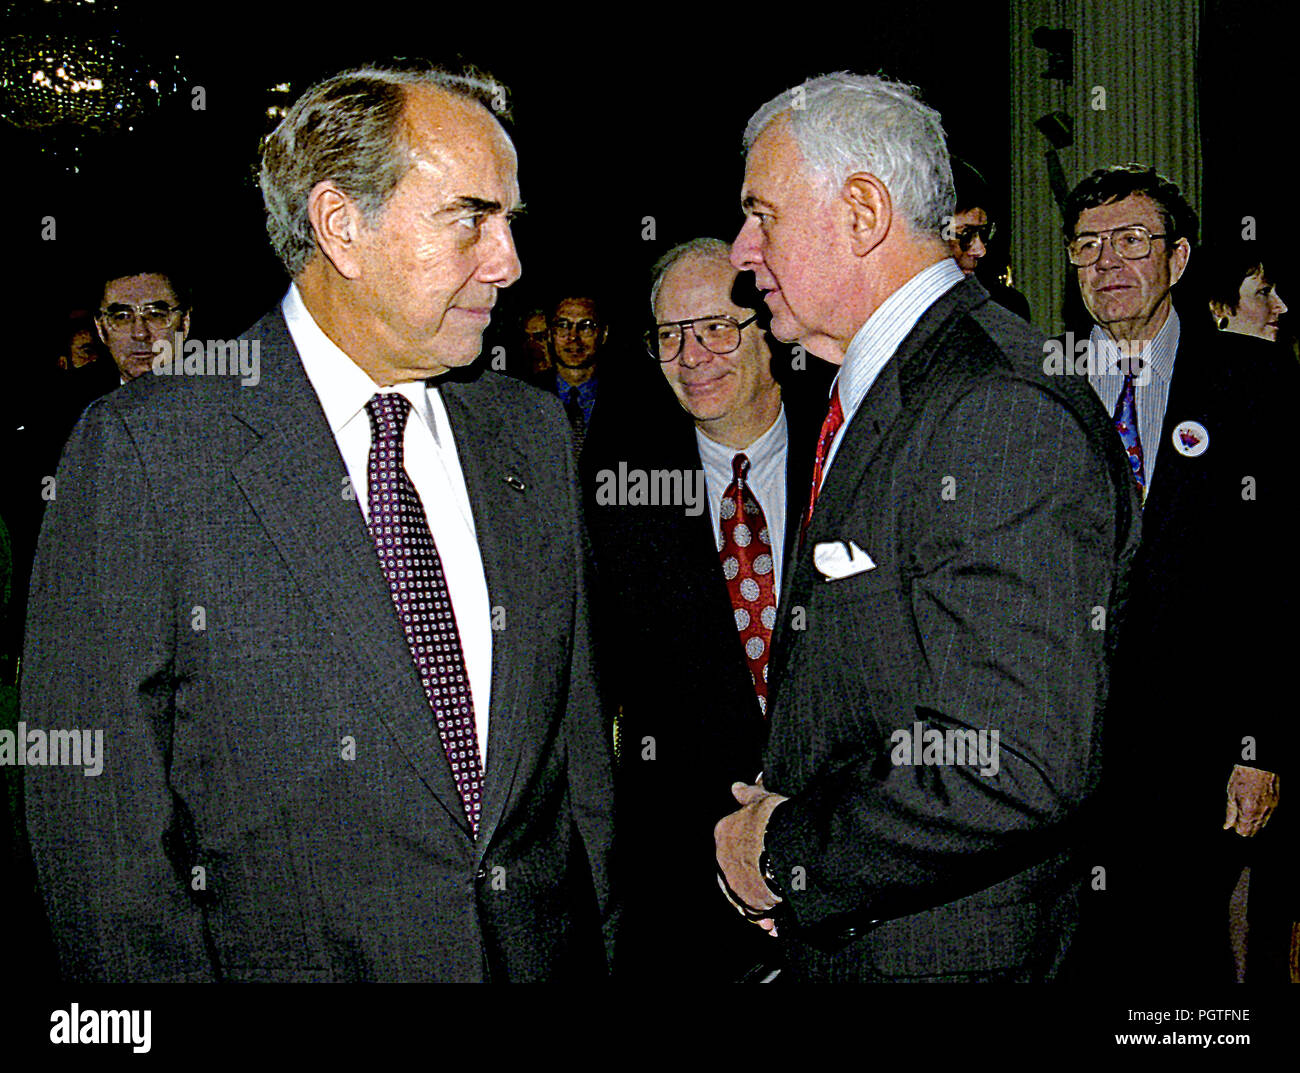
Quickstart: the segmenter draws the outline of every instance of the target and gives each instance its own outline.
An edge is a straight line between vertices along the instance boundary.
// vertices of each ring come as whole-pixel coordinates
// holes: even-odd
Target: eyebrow
[[[1085,231],[1077,232],[1074,237],[1091,236],[1096,236],[1103,232],[1109,232],[1134,227],[1142,227],[1150,231],[1146,224],[1133,222],[1095,231]],[[1152,232],[1153,236],[1156,233]]]
[[[470,196],[462,196],[454,199],[438,210],[440,214],[466,212],[489,215],[501,213],[504,209],[502,202]],[[512,219],[516,218],[524,212],[525,207],[522,202],[508,211],[507,215]]]
[[[758,205],[768,208],[775,209],[776,205],[754,194],[749,194],[742,198],[741,206],[744,211],[748,212],[754,207]]]

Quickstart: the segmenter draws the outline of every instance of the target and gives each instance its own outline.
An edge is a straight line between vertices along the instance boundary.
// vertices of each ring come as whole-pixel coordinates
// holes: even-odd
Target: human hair
[[[137,255],[127,255],[104,265],[99,273],[98,291],[93,295],[96,310],[102,307],[105,294],[109,285],[119,280],[145,275],[157,275],[166,279],[176,297],[177,304],[182,310],[189,311],[191,307],[191,290],[185,273],[170,259],[146,253]]]
[[[1119,201],[1135,194],[1145,196],[1155,203],[1160,213],[1168,247],[1185,237],[1193,247],[1197,242],[1198,218],[1177,185],[1151,167],[1137,163],[1126,163],[1096,169],[1076,186],[1067,198],[1063,208],[1063,228],[1066,238],[1073,238],[1078,219],[1083,211]]]
[[[746,153],[777,116],[789,116],[792,136],[806,164],[826,196],[837,195],[848,175],[867,171],[881,180],[888,190],[896,213],[921,232],[938,234],[953,211],[954,193],[951,166],[940,114],[920,101],[917,88],[875,76],[839,72],[814,78],[775,97],[751,116],[743,136]]]
[[[663,280],[669,271],[677,264],[688,257],[711,258],[730,264],[730,247],[725,241],[710,237],[698,237],[673,247],[658,258],[651,270],[651,279],[650,304],[652,317]]]
[[[967,162],[958,158],[952,158],[952,166],[955,194],[953,211],[954,215],[981,207],[988,214],[991,209],[989,191],[987,184],[980,172]]]
[[[329,180],[356,203],[367,225],[373,225],[399,182],[411,166],[402,117],[410,88],[432,87],[479,104],[495,114],[506,115],[504,87],[476,69],[454,72],[422,62],[388,65],[370,65],[345,70],[311,86],[296,101],[263,146],[260,177],[269,240],[292,278],[300,273],[317,250],[308,210],[309,193],[317,183]]]
[[[559,307],[563,302],[571,300],[590,302],[595,312],[595,319],[601,323],[605,324],[602,314],[605,309],[606,303],[594,288],[571,287],[567,289],[553,289],[543,311],[549,326],[554,321]]]
[[[1258,272],[1265,273],[1265,253],[1258,242],[1238,240],[1207,245],[1198,255],[1201,271],[1200,287],[1205,304],[1214,303],[1224,307],[1235,315],[1240,301],[1240,291],[1243,281]]]

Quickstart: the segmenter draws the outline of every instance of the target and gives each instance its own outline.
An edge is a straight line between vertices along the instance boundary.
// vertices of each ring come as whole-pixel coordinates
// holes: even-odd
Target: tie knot
[[[370,422],[373,442],[398,442],[402,439],[411,408],[409,400],[401,393],[377,393],[366,403],[366,409]]]
[[[747,477],[750,466],[750,462],[746,454],[740,453],[733,456],[733,478],[738,482],[744,481]]]

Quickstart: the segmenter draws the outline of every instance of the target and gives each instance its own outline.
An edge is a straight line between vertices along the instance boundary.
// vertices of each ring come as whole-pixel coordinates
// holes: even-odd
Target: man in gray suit
[[[818,446],[802,545],[785,573],[773,649],[770,734],[760,783],[732,787],[741,808],[716,825],[717,861],[731,896],[783,944],[789,977],[798,980],[1044,980],[1058,973],[1077,913],[1078,881],[1070,865],[1071,826],[1096,787],[1099,716],[1107,693],[1107,620],[1120,603],[1122,578],[1136,542],[1137,502],[1112,426],[1083,379],[1045,376],[1043,341],[953,263],[940,233],[955,196],[940,118],[903,85],[840,73],[816,79],[768,103],[749,122],[743,200],[746,221],[732,249],[733,265],[752,271],[772,313],[772,333],[841,365]]]
[[[28,767],[28,826],[65,977],[88,980],[555,980],[603,975],[610,946],[611,748],[591,664],[578,484],[563,415],[555,400],[506,378],[471,368],[498,292],[521,274],[509,222],[519,203],[514,147],[492,111],[498,86],[447,72],[366,68],[344,72],[306,91],[267,144],[261,173],[270,235],[294,282],[283,302],[237,342],[261,353],[256,387],[231,376],[150,376],[131,382],[90,409],[71,438],[42,535],[31,600],[22,704],[29,735],[69,725],[103,729],[102,773],[93,778],[70,766]]]

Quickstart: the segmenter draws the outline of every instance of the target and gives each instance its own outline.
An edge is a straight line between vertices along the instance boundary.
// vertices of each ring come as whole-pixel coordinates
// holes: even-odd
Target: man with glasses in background
[[[608,336],[608,327],[600,316],[596,298],[587,294],[577,293],[564,296],[552,304],[547,324],[552,355],[555,367],[555,392],[563,405],[574,435],[576,449],[581,454],[594,414],[597,399],[599,356]]]
[[[630,979],[733,981],[767,975],[760,965],[777,954],[775,944],[726,905],[713,880],[713,825],[734,807],[728,786],[757,778],[766,734],[767,658],[786,556],[797,535],[829,375],[819,375],[821,362],[790,374],[785,390],[772,374],[773,358],[750,279],[739,284],[725,241],[700,237],[668,250],[652,269],[651,308],[655,324],[642,336],[651,382],[624,407],[619,405],[584,459],[584,470],[668,472],[695,488],[702,469],[705,504],[588,505],[588,518],[596,565],[604,665],[622,714],[620,771],[627,809],[619,815],[626,844],[625,909],[615,971]],[[654,387],[658,368],[676,401]]]
[[[1106,726],[1104,821],[1090,868],[1105,867],[1104,888],[1094,883],[1089,904],[1104,941],[1079,945],[1107,956],[1095,969],[1105,976],[1188,982],[1232,982],[1227,922],[1229,896],[1251,849],[1279,802],[1279,773],[1291,755],[1289,664],[1278,624],[1291,621],[1297,573],[1283,543],[1291,503],[1288,436],[1298,400],[1295,370],[1275,359],[1268,346],[1209,330],[1202,312],[1180,319],[1171,293],[1189,265],[1197,217],[1175,184],[1149,167],[1127,164],[1097,169],[1074,189],[1064,207],[1066,251],[1092,324],[1086,344],[1074,344],[1070,369],[1085,374],[1116,426],[1143,501],[1142,538],[1120,631]]]
[[[117,275],[106,280],[95,321],[100,337],[108,348],[120,374],[120,384],[150,372],[155,355],[154,342],[165,339],[171,343],[179,332],[181,343],[189,332],[191,315],[188,292],[175,274],[158,270],[160,266],[149,264],[131,265],[148,270]]]

